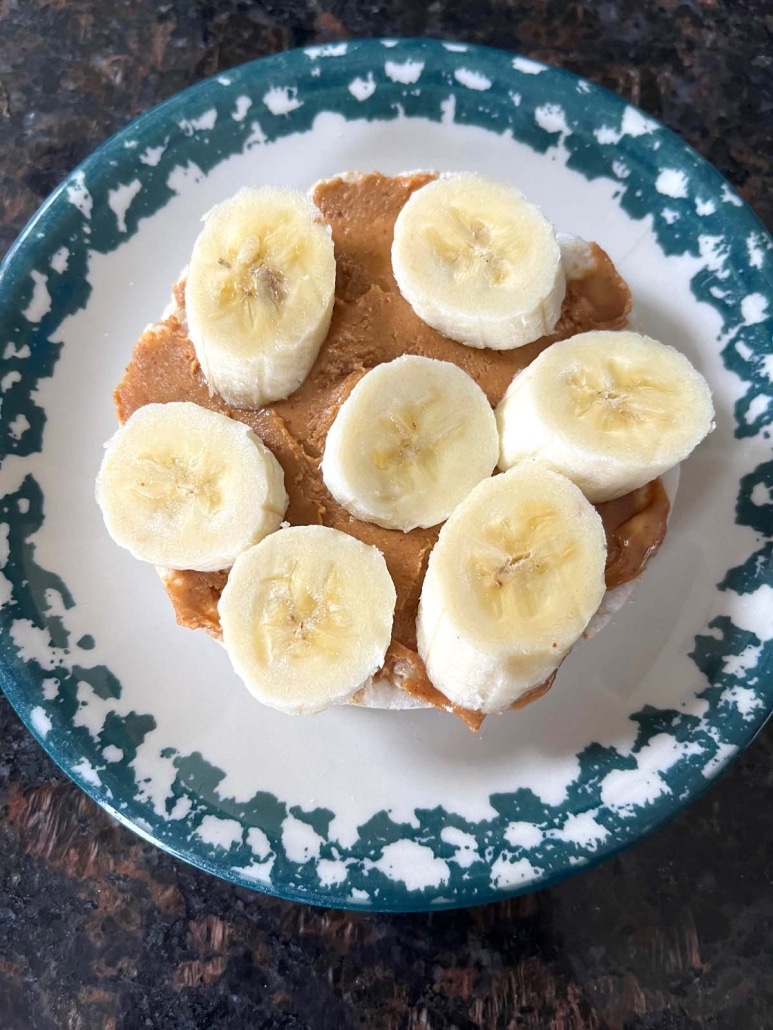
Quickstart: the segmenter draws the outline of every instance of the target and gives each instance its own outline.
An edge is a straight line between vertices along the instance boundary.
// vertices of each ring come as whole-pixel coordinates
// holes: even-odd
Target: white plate
[[[5,691],[40,743],[89,794],[137,831],[183,858],[232,881],[290,897],[342,906],[404,910],[480,903],[549,883],[637,839],[690,801],[762,725],[773,704],[771,380],[771,241],[756,219],[715,171],[672,134],[617,98],[573,76],[497,51],[424,41],[340,43],[263,60],[201,83],[139,119],[85,161],[30,223],[0,271],[1,426],[0,519],[1,676]],[[451,717],[429,711],[385,713],[344,708],[306,719],[283,716],[255,704],[233,674],[224,651],[204,635],[179,629],[155,572],[111,544],[92,495],[103,443],[116,427],[111,397],[141,330],[166,304],[170,285],[187,258],[203,211],[247,182],[276,182],[302,186],[345,169],[400,171],[418,167],[476,170],[515,182],[560,228],[601,242],[631,286],[644,330],[681,348],[708,378],[715,392],[718,428],[686,464],[668,537],[632,600],[597,638],[576,648],[547,697],[517,713],[488,721],[476,736]]]

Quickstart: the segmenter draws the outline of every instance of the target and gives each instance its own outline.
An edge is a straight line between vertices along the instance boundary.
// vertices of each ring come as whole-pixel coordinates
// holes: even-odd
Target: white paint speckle
[[[188,161],[185,165],[176,165],[169,174],[166,182],[169,189],[178,194],[182,194],[195,185],[203,180],[205,176],[200,167],[192,161]]]
[[[69,265],[70,251],[66,246],[62,246],[52,256],[49,263],[52,270],[58,274],[64,274],[67,270]]]
[[[621,125],[621,131],[623,135],[627,135],[635,138],[656,131],[658,127],[657,123],[647,117],[635,107],[628,105],[624,113]]]
[[[672,225],[678,220],[680,216],[679,212],[671,208],[663,208],[661,214],[662,218],[668,225]]]
[[[174,821],[186,818],[189,814],[193,807],[191,799],[187,797],[179,797],[172,808],[168,815],[169,819]]]
[[[166,144],[153,147],[148,146],[139,157],[140,162],[150,167],[156,167],[159,163],[166,149]]]
[[[755,711],[763,707],[763,700],[758,697],[753,689],[736,685],[725,689],[720,697],[719,705],[734,707],[746,722],[752,718]]]
[[[608,837],[609,833],[608,829],[596,821],[593,812],[585,812],[569,815],[562,826],[550,835],[556,839],[588,849],[593,850]]]
[[[358,101],[363,102],[370,98],[374,93],[376,89],[376,83],[372,73],[369,73],[366,79],[358,77],[351,81],[348,86],[348,90]]]
[[[41,706],[37,706],[30,711],[30,721],[33,728],[40,738],[45,739],[52,728],[52,723],[50,718]]]
[[[539,127],[551,134],[558,133],[565,135],[571,134],[571,130],[567,122],[565,113],[562,107],[556,104],[546,104],[535,108],[535,120]]]
[[[17,370],[11,370],[4,375],[0,381],[0,392],[5,393],[9,391],[14,385],[22,380],[22,374]]]
[[[194,832],[204,843],[214,846],[218,846],[227,850],[242,840],[242,826],[237,820],[220,818],[212,815],[205,815]]]
[[[769,488],[762,482],[757,482],[750,495],[750,499],[753,504],[760,507],[769,505],[773,503],[773,494]],[[766,357],[771,358],[773,356],[769,355]],[[769,371],[768,376],[772,375]]]
[[[454,70],[454,78],[463,86],[469,89],[477,91],[485,91],[491,88],[492,82],[488,77],[471,69],[461,67]]]
[[[261,125],[257,120],[250,123],[250,132],[245,140],[244,149],[247,151],[257,146],[265,144],[268,140],[268,138],[262,129]]]
[[[316,865],[316,872],[321,884],[328,887],[342,883],[347,877],[347,863],[341,860],[320,859]]]
[[[525,857],[514,861],[509,855],[502,853],[493,863],[491,869],[491,881],[493,886],[498,889],[505,889],[517,886],[525,882],[534,880],[541,874],[542,870],[535,867]]]
[[[456,52],[461,53],[465,52],[469,49],[466,44],[462,44],[450,42],[444,42],[442,45],[447,51],[452,52]]]
[[[624,112],[619,129],[605,124],[594,130],[594,136],[601,145],[617,145],[624,136],[638,137],[655,131],[658,127],[657,123],[647,118],[634,107],[628,106]]]
[[[606,125],[602,125],[592,131],[598,143],[602,145],[617,144],[621,138],[621,134],[618,130]]]
[[[545,66],[528,58],[520,57],[515,57],[512,62],[512,67],[523,74],[534,75],[540,74],[546,70]]]
[[[31,323],[39,323],[51,309],[52,301],[47,287],[48,277],[35,269],[30,273],[33,283],[33,290],[31,299],[28,306],[23,312],[24,317]]]
[[[750,267],[758,269],[762,268],[765,257],[764,242],[763,237],[752,232],[747,238],[746,243]]]
[[[235,108],[231,115],[232,119],[237,122],[243,121],[252,105],[253,101],[249,96],[243,95],[236,97]]]
[[[744,324],[749,325],[759,324],[768,318],[768,302],[766,297],[758,293],[752,293],[744,297],[741,302],[741,313],[744,320]]]
[[[519,107],[522,101],[522,96],[519,92],[511,91],[508,94],[514,106]]]
[[[735,192],[730,189],[726,183],[723,183],[721,193],[721,198],[724,203],[728,203],[736,207],[743,207],[743,202],[741,199]]]
[[[275,856],[273,856],[265,862],[254,862],[247,866],[243,867],[233,867],[232,872],[250,880],[270,886],[272,869],[275,861]]]
[[[400,840],[385,846],[381,857],[376,861],[368,864],[380,871],[391,880],[403,882],[409,891],[422,890],[431,887],[440,887],[450,880],[450,871],[446,862],[436,857],[430,848],[411,840]]]
[[[121,184],[108,192],[108,205],[115,215],[119,232],[127,232],[126,215],[132,202],[141,190],[142,186],[138,178],[127,184]]]
[[[723,280],[727,278],[729,274],[726,264],[729,253],[729,249],[724,237],[704,234],[698,237],[698,245],[700,258],[708,270],[716,274],[717,278]]]
[[[740,654],[726,656],[723,663],[723,674],[735,677],[743,676],[756,666],[762,652],[762,645],[755,645],[749,644]],[[762,487],[766,497],[762,503],[768,503],[770,496],[768,491],[764,484],[760,483],[756,487]],[[752,494],[752,503],[758,503],[754,499]]]
[[[324,839],[308,824],[292,816],[288,816],[282,824],[281,833],[282,844],[289,860],[299,864],[318,858]]]
[[[688,194],[687,188],[688,182],[686,175],[682,170],[666,168],[659,173],[655,182],[655,189],[661,194],[675,199],[686,198]]]
[[[408,85],[416,83],[419,79],[424,68],[424,62],[409,59],[402,63],[390,61],[385,62],[384,71],[388,78],[394,82]]]
[[[101,780],[98,773],[87,759],[82,758],[77,764],[73,765],[71,770],[76,776],[80,776],[83,781],[95,787],[101,787]]]
[[[610,126],[603,125],[594,130],[594,135],[599,143],[604,147],[610,144],[615,145],[623,138],[623,134]]]
[[[762,415],[767,412],[773,400],[770,396],[762,393],[756,395],[751,401],[746,411],[745,418],[746,423],[751,425]]]
[[[31,351],[29,345],[25,343],[20,347],[13,341],[9,341],[6,345],[3,355],[3,359],[7,361],[13,358],[25,359],[31,357]]]
[[[370,896],[367,891],[357,888],[352,888],[349,896],[351,901],[362,902],[370,902]]]
[[[726,743],[719,743],[715,754],[703,767],[701,771],[704,777],[710,778],[718,772],[732,757],[738,750],[737,746]]]
[[[213,107],[204,112],[196,118],[188,119],[183,119],[178,122],[179,127],[186,135],[190,136],[196,131],[213,129],[217,121],[217,110]]]
[[[229,76],[225,75],[217,76],[217,82],[224,86],[228,86],[232,84],[232,80]]]
[[[308,57],[312,59],[317,59],[321,57],[336,57],[345,55],[347,51],[347,42],[341,42],[339,43],[333,43],[309,47],[305,48],[305,52]]]
[[[456,847],[456,852],[449,860],[463,868],[469,868],[474,862],[483,861],[477,846],[477,842],[474,836],[456,827],[446,826],[441,830],[440,837],[446,843]]]
[[[714,201],[710,199],[705,201],[696,197],[695,202],[696,213],[700,216],[709,216],[715,213],[716,207]]]
[[[247,831],[246,838],[247,844],[255,856],[262,860],[266,859],[271,853],[271,847],[267,836],[264,831],[257,827],[252,827]]]
[[[90,219],[93,207],[93,199],[85,184],[85,175],[83,171],[78,171],[73,176],[72,183],[66,188],[66,195],[69,202],[74,205],[86,219]]]
[[[92,737],[96,739],[103,729],[108,714],[113,710],[114,704],[112,699],[99,697],[89,682],[85,679],[78,680],[76,696],[79,706],[73,717],[73,726],[86,728]]]
[[[667,733],[658,733],[634,755],[638,767],[631,769],[616,769],[607,774],[601,782],[601,799],[603,804],[618,811],[621,815],[630,816],[634,814],[633,809],[651,803],[664,794],[672,793],[662,774],[685,757],[701,754],[705,750],[702,746],[690,741],[680,742]]]
[[[440,107],[441,111],[441,123],[447,125],[453,124],[455,119],[456,105],[456,98],[454,94],[450,94],[445,100],[441,101]]]
[[[24,413],[18,413],[8,427],[9,434],[14,441],[19,441],[24,434],[30,427],[30,422]]]
[[[601,799],[603,804],[616,810],[631,815],[634,806],[642,806],[653,802],[664,793],[670,793],[670,789],[665,781],[657,772],[643,773],[636,768],[613,770],[604,777],[601,784]]]
[[[516,821],[508,824],[504,832],[504,838],[510,845],[527,850],[533,849],[543,842],[544,836],[543,831],[533,824],[525,821]]]
[[[42,683],[43,696],[45,700],[53,700],[58,696],[59,690],[59,681],[53,678],[45,678]]]
[[[287,86],[285,87],[273,87],[266,92],[262,99],[264,104],[273,115],[277,116],[286,115],[301,107],[303,102],[297,96],[298,92],[297,88]]]
[[[121,761],[124,755],[123,749],[111,744],[106,746],[102,750],[102,755],[105,761],[109,763],[113,763]]]
[[[48,671],[52,671],[62,666],[65,655],[64,649],[53,647],[47,630],[37,627],[29,619],[15,619],[10,625],[10,635],[18,651],[19,657],[22,661],[36,660],[41,667]]]
[[[45,608],[50,616],[64,618],[67,610],[62,594],[59,590],[54,587],[47,587],[44,592],[44,596]]]
[[[626,165],[624,161],[618,159],[613,161],[612,168],[613,173],[619,178],[622,179],[627,178],[630,174],[630,168]]]
[[[769,617],[773,608],[773,586],[766,583],[751,593],[740,595],[730,590],[724,592],[724,598],[727,606],[725,610],[732,615],[732,621],[738,628],[755,634],[760,640],[765,641],[773,639],[773,620]],[[763,411],[771,402],[771,398],[766,396]]]

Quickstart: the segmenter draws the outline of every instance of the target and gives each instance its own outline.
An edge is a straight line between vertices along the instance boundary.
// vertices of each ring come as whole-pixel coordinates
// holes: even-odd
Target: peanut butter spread
[[[407,353],[454,362],[481,386],[493,406],[498,403],[513,377],[554,341],[588,330],[624,328],[630,311],[630,292],[601,247],[591,243],[593,266],[583,278],[569,280],[561,317],[552,335],[512,351],[474,349],[448,339],[421,321],[400,294],[392,274],[390,253],[395,219],[409,196],[435,176],[415,174],[391,178],[372,173],[359,178],[330,180],[317,186],[313,198],[332,230],[337,265],[336,300],[329,332],[307,381],[288,398],[256,411],[230,408],[219,396],[210,394],[186,331],[183,286],[176,287],[177,311],[144,331],[114,397],[120,422],[125,422],[137,408],[152,402],[191,401],[247,423],[272,451],[283,468],[289,501],[286,518],[290,524],[322,524],[342,530],[382,550],[398,594],[391,644],[383,670],[410,693],[462,716],[472,726],[480,725],[479,713],[457,711],[429,682],[416,649],[415,622],[423,575],[440,527],[400,532],[355,519],[330,496],[321,478],[320,463],[328,429],[345,398],[368,369]],[[618,585],[638,575],[665,535],[669,499],[658,480],[618,500],[598,505],[608,538],[607,587]],[[220,636],[217,604],[228,573],[165,572],[164,581],[180,624]],[[549,689],[550,681],[521,698],[518,707]]]

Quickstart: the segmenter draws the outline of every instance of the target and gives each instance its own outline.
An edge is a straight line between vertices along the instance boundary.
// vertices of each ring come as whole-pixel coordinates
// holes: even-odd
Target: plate
[[[450,43],[381,40],[331,44],[265,59],[200,83],[138,119],[87,159],[40,209],[0,271],[1,434],[0,505],[1,671],[3,689],[31,732],[78,785],[121,821],[176,856],[238,884],[314,903],[382,910],[432,909],[487,902],[550,884],[640,838],[689,803],[762,726],[773,705],[773,465],[770,440],[773,405],[771,238],[726,182],[678,138],[631,106],[586,81],[512,54]],[[145,324],[160,313],[196,236],[201,213],[245,183],[272,182],[300,186],[345,169],[397,171],[424,168],[475,169],[518,184],[562,230],[600,241],[632,287],[638,320],[646,331],[683,349],[713,385],[718,428],[685,465],[668,537],[634,597],[601,634],[576,648],[548,696],[520,712],[488,720],[478,735],[439,712],[381,712],[342,708],[303,720],[262,709],[238,683],[223,650],[205,635],[179,629],[154,571],[111,544],[93,499],[103,443],[116,428],[111,393]]]

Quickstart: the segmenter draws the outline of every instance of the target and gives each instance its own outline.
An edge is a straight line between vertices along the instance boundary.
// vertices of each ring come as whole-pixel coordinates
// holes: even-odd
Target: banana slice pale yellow
[[[218,606],[224,643],[235,670],[250,692],[262,703],[284,712],[309,714],[348,700],[382,665],[391,638],[396,592],[381,551],[337,530],[319,525],[284,528],[241,555],[233,566]]]
[[[606,540],[600,516],[576,486],[564,477],[526,462],[479,484],[443,525],[430,558],[422,589],[417,621],[418,649],[433,684],[456,705],[485,713],[499,712],[513,704],[522,694],[547,680],[586,628],[605,595]]]
[[[356,517],[388,528],[408,531],[441,523],[478,482],[490,475],[497,461],[498,441],[495,417],[486,396],[474,380],[454,364],[419,356],[406,355],[372,369],[359,381],[338,412],[327,437],[322,466],[324,482],[337,501]]]
[[[552,331],[559,317],[565,293],[565,279],[558,242],[551,223],[514,187],[471,172],[443,175],[413,193],[396,219],[392,252],[392,267],[400,292],[421,319],[446,336],[472,347],[505,350],[521,347]]]
[[[584,333],[552,345],[513,380],[496,411],[500,437],[500,468],[505,469],[525,459],[535,460],[569,477],[595,503],[619,497],[651,481],[686,458],[713,428],[714,412],[708,383],[681,352],[646,336],[627,331],[600,331]]]
[[[245,188],[210,211],[195,243],[187,274],[185,300],[189,331],[202,371],[211,389],[235,407],[256,408],[292,394],[308,375],[328,330],[333,307],[336,270],[331,232],[318,210],[301,191],[271,186]]]
[[[96,496],[111,538],[139,559],[162,567],[180,570],[214,571],[228,568],[239,554],[279,527],[288,503],[282,468],[263,442],[244,424],[190,402],[143,405],[108,441],[96,484]]]

